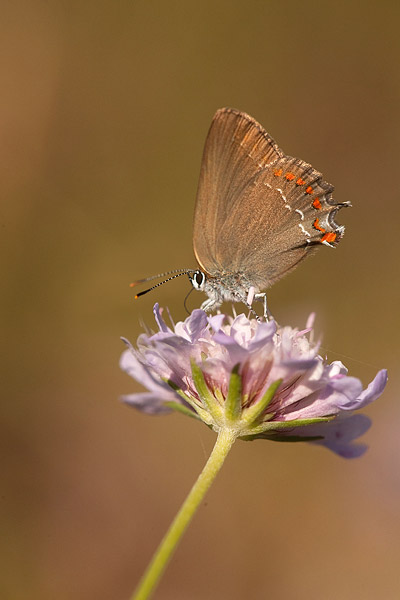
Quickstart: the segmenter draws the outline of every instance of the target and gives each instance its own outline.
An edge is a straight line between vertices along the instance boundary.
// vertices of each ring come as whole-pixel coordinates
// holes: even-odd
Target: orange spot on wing
[[[282,169],[278,169],[274,171],[274,175],[277,176],[281,176],[283,172]]]
[[[322,242],[326,241],[329,243],[333,242],[336,240],[337,236],[337,234],[333,232],[328,232],[330,233],[325,233],[320,240],[322,244]]]
[[[301,179],[303,178],[298,178],[296,182],[297,185],[303,185],[305,184],[305,180]]]
[[[325,233],[326,230],[322,227],[320,226],[319,222],[319,218],[316,218],[314,222],[313,223],[314,228],[318,230],[323,233]]]
[[[288,172],[285,176],[285,178],[289,181],[293,181],[295,179],[295,175],[292,173]]]
[[[312,203],[312,206],[316,209],[320,210],[322,207],[321,203],[318,197],[316,197]]]
[[[305,191],[306,191],[307,194],[312,194],[313,192],[313,188],[310,186],[308,186]]]

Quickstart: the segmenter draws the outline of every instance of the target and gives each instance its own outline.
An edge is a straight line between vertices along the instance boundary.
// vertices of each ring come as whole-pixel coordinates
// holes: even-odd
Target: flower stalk
[[[206,464],[160,544],[131,599],[132,600],[145,600],[150,597],[180,540],[212,483],[220,470],[236,438],[236,433],[229,429],[222,429],[219,433],[211,454]]]

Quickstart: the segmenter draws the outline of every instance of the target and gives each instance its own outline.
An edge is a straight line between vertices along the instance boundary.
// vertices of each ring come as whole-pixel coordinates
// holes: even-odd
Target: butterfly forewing
[[[226,219],[241,206],[245,211],[247,206],[243,206],[243,195],[251,179],[269,164],[284,155],[274,141],[257,122],[248,115],[233,109],[225,108],[217,111],[213,119],[204,148],[194,218],[194,232],[193,239],[195,255],[201,267],[211,274],[219,272],[222,266],[217,257],[217,247],[221,230]]]
[[[207,139],[204,151],[194,219],[194,250],[200,266],[211,275],[223,275],[227,273],[246,273],[247,279],[260,290],[268,287],[293,268],[322,241],[337,243],[344,231],[334,221],[334,215],[340,206],[332,200],[333,187],[324,181],[321,174],[304,161],[286,156],[258,123],[246,114],[232,109],[220,109],[215,115]]]

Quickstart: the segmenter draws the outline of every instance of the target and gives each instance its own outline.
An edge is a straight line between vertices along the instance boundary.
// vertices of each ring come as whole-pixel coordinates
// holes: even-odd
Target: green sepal
[[[214,420],[219,418],[222,414],[222,409],[213,395],[210,391],[205,381],[204,375],[200,367],[196,364],[194,360],[191,360],[191,366],[193,382],[196,389],[199,395],[200,399],[203,404],[205,409],[210,413]]]
[[[213,391],[214,395],[217,400],[221,405],[223,404],[225,400],[223,395],[220,389],[218,388],[214,388]]]
[[[332,416],[333,417],[320,417],[304,419],[297,419],[289,421],[271,421],[264,423],[257,427],[253,428],[254,432],[277,431],[315,424],[320,423],[328,422],[334,419],[336,417]]]
[[[191,398],[182,390],[171,380],[166,378],[162,378],[162,380],[166,383],[185,401],[195,410],[197,410],[197,406],[193,399]]]
[[[160,378],[170,387],[175,391],[180,391],[180,390],[179,386],[172,381],[172,380],[165,377]]]
[[[320,423],[328,422],[334,419],[335,415],[330,417],[321,417],[305,419],[298,419],[290,421],[272,421],[264,423],[254,427],[251,427],[246,431],[241,439],[249,439],[259,437],[263,437],[271,439],[273,435],[275,440],[279,433],[275,433],[283,430]],[[299,437],[297,436],[289,436],[283,435],[284,439],[288,439],[291,437]],[[305,437],[301,437],[302,441],[307,439]],[[309,437],[314,439],[314,435]],[[316,439],[320,439],[318,435]]]
[[[301,419],[297,419],[289,421],[271,421],[264,424],[265,428],[264,430],[279,430],[290,429],[294,427],[306,426],[318,423],[322,423],[332,421],[336,416],[331,416],[329,417],[320,417]]]
[[[192,398],[186,394],[173,382],[170,379],[162,378],[164,382],[168,384],[182,399],[192,407],[196,414],[197,415],[193,415],[189,409],[191,416],[196,416],[208,425],[212,422],[209,412],[205,410]],[[178,403],[175,403],[181,406],[183,406]]]
[[[192,417],[196,419],[201,420],[201,417],[195,412],[194,412],[187,407],[177,402],[173,401],[165,401],[163,404],[169,408],[170,408],[175,411],[180,412],[185,415]]]
[[[256,421],[266,409],[273,399],[276,392],[282,382],[282,379],[278,379],[278,380],[271,384],[265,393],[262,398],[244,412],[243,419],[250,425]]]
[[[269,435],[263,434],[243,436],[238,439],[245,441],[253,441],[257,439],[266,439],[270,441],[283,442],[309,442],[316,441],[324,439],[323,436],[295,436],[283,435],[279,434],[273,435],[271,432]]]
[[[241,405],[242,397],[241,399],[242,387],[242,379],[239,373],[240,364],[238,364],[233,367],[230,378],[229,382],[228,393],[225,402],[225,414],[226,418],[230,421],[236,421],[240,417],[241,411]]]

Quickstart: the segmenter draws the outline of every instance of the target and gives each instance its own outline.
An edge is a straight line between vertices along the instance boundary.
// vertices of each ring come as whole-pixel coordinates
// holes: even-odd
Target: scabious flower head
[[[176,410],[199,419],[217,432],[224,428],[232,430],[237,438],[248,440],[263,438],[278,441],[307,441],[325,446],[346,458],[360,456],[366,449],[365,445],[353,442],[370,427],[369,417],[352,412],[365,406],[380,396],[386,384],[387,372],[382,369],[364,391],[359,379],[347,375],[347,370],[339,360],[328,364],[318,353],[318,345],[310,342],[311,322],[303,332],[289,327],[278,327],[275,321],[261,322],[242,314],[235,317],[219,314],[211,317],[201,310],[195,310],[185,321],[168,328],[156,303],[154,312],[159,331],[139,335],[136,349],[126,340],[128,347],[122,355],[120,364],[122,369],[147,388],[148,392],[125,395],[123,401],[149,414],[160,414]]]

